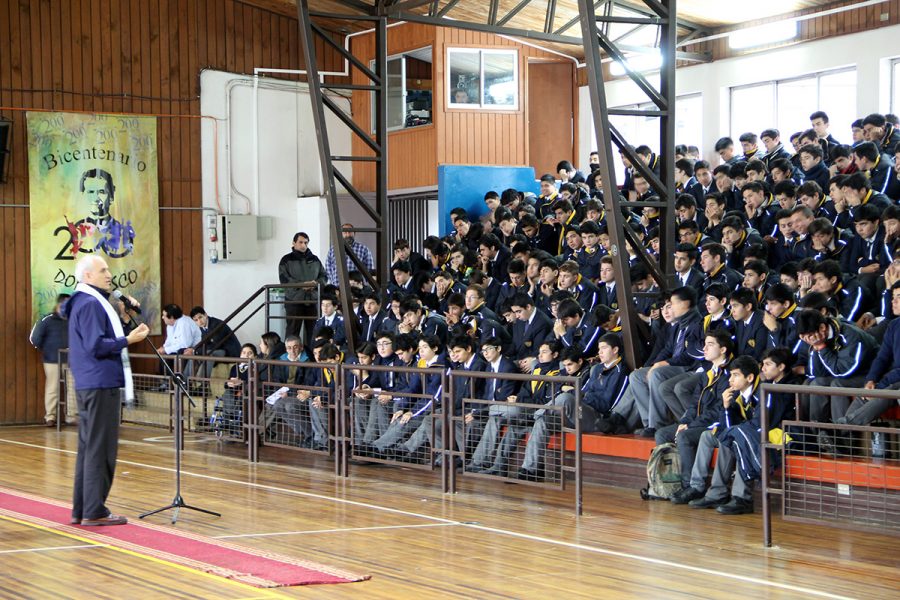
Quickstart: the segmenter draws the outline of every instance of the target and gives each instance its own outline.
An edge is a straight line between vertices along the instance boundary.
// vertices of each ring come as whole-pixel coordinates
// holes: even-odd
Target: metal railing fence
[[[218,443],[244,443],[250,463],[258,461],[261,446],[333,458],[335,475],[348,477],[351,466],[360,462],[377,462],[429,471],[440,470],[442,490],[448,494],[457,492],[457,464],[470,458],[476,445],[457,443],[457,428],[466,432],[465,410],[483,405],[488,420],[492,411],[510,405],[461,394],[462,411],[454,411],[457,387],[463,381],[481,380],[510,381],[529,386],[532,382],[550,386],[549,398],[557,398],[567,385],[572,396],[567,404],[517,403],[522,413],[514,422],[500,424],[497,433],[501,439],[513,427],[524,428],[511,445],[515,450],[523,440],[532,440],[538,411],[549,424],[544,431],[540,451],[551,469],[543,468],[543,479],[524,479],[522,483],[563,490],[568,477],[574,478],[576,513],[582,514],[581,380],[573,377],[479,372],[451,369],[306,362],[181,355],[163,357],[172,362],[176,376],[183,377],[194,406],[183,397],[183,418],[189,431],[211,434]],[[178,415],[173,415],[175,393],[181,393],[168,377],[159,371],[135,373],[136,404],[122,406],[121,422],[173,429]],[[392,373],[394,377],[420,375],[420,384],[415,391],[395,384],[390,390],[359,386],[360,373]],[[66,353],[60,355],[61,410],[75,399]],[[507,474],[464,474],[464,476],[514,479]],[[394,410],[402,398],[408,410],[418,405],[420,412]],[[240,384],[229,377],[234,366],[241,371]],[[327,370],[332,376],[306,377],[316,370]],[[391,427],[405,413],[410,413],[409,422]],[[291,368],[298,369],[290,381],[282,381]],[[156,358],[152,355],[133,354],[133,358]],[[518,464],[522,454],[517,453],[510,464]],[[568,451],[569,441],[574,435],[574,451]],[[432,389],[425,387],[430,377]]]
[[[797,418],[782,422],[780,427],[786,434],[778,444],[769,441],[767,401],[760,402],[760,474],[762,491],[763,535],[765,546],[772,546],[770,497],[780,496],[783,520],[900,534],[900,428],[841,424],[800,420],[801,397],[812,394],[824,396],[900,400],[900,390],[864,390],[857,388],[764,383],[760,388],[762,397],[767,400],[771,393],[794,394]],[[873,436],[880,436],[884,450],[879,457],[871,449]],[[775,476],[775,465],[780,466],[780,476]]]

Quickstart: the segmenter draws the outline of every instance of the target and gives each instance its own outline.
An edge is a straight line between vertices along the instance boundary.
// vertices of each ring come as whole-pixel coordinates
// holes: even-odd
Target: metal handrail
[[[307,301],[292,301],[272,302],[269,298],[269,291],[275,289],[317,289],[317,298],[321,298],[321,285],[317,282],[309,282],[305,283],[271,284],[263,285],[252,294],[230,314],[204,336],[194,348],[202,348],[229,323],[242,312],[261,294],[265,293],[265,300],[231,331],[235,333],[262,309],[266,307],[266,324],[268,328],[269,312],[267,307],[271,304],[283,304],[312,303]],[[207,352],[214,352],[224,342],[224,338],[211,348],[203,348]]]
[[[813,394],[837,396],[890,399],[900,400],[900,390],[868,390],[864,388],[836,387],[811,385],[764,383],[759,388],[762,399],[759,405],[760,411],[760,474],[762,493],[762,512],[764,545],[770,548],[772,544],[771,511],[769,504],[770,495],[780,495],[782,499],[782,511],[784,511],[785,498],[782,489],[771,489],[768,449],[777,450],[784,454],[785,444],[773,444],[768,441],[768,405],[769,394],[776,393],[794,394],[796,406],[799,410],[799,396]],[[789,423],[801,423],[813,427],[822,427],[853,431],[876,432],[884,429],[875,427],[801,421],[798,409],[795,419]]]

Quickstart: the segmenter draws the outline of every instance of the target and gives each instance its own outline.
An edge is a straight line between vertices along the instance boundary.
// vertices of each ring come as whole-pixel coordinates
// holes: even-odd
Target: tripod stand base
[[[141,519],[167,510],[174,509],[171,521],[174,525],[177,521],[179,510],[183,508],[219,517],[222,515],[216,512],[186,504],[181,495],[176,495],[171,504],[157,509],[140,514],[139,517]]]

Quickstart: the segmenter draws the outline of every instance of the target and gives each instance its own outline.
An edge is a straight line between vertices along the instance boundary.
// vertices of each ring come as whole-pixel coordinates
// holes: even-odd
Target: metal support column
[[[674,113],[675,91],[674,84],[675,64],[676,0],[645,0],[645,4],[657,16],[647,25],[661,27],[659,50],[663,60],[660,89],[656,90],[643,75],[630,69],[625,59],[625,51],[618,48],[598,26],[613,22],[614,18],[605,13],[597,14],[593,0],[579,0],[579,9],[598,152],[601,158],[600,165],[608,227],[611,239],[611,253],[617,281],[617,300],[621,310],[621,324],[626,343],[626,360],[633,367],[638,368],[637,317],[632,300],[630,272],[626,242],[633,247],[662,289],[666,289],[673,275],[674,223]],[[605,93],[601,51],[621,63],[627,74],[657,107],[653,111],[641,111],[660,120],[660,141],[659,145],[660,177],[656,176],[634,152],[634,147],[609,122],[610,113]],[[611,144],[615,144],[631,162],[635,169],[644,176],[659,199],[660,221],[664,225],[660,235],[660,264],[658,268],[643,246],[638,244],[627,225],[621,209],[635,204],[621,201],[616,182]]]
[[[330,234],[334,247],[342,309],[350,352],[355,352],[356,333],[346,261],[348,257],[375,290],[387,285],[391,255],[386,225],[389,218],[387,196],[387,122],[386,109],[387,93],[386,16],[330,15],[331,18],[374,21],[376,53],[374,71],[333,40],[326,31],[312,22],[308,0],[297,0],[301,47],[306,65],[308,83],[326,198],[329,208]],[[344,245],[336,180],[365,211],[374,223],[374,227],[354,227],[352,231],[374,232],[376,236],[376,274],[370,274],[349,245]],[[316,36],[344,57],[372,83],[364,85],[345,83],[326,83],[320,78],[316,50]],[[341,109],[323,90],[345,89],[370,91],[375,97],[375,134],[374,138],[356,124],[351,116]],[[324,111],[325,107],[367,145],[374,156],[335,156],[331,154]],[[352,184],[349,178],[336,167],[335,162],[375,163],[376,173],[376,195],[374,208]]]

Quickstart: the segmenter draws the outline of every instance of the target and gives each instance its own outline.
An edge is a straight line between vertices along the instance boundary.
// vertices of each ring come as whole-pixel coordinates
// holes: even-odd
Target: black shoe
[[[825,454],[832,455],[832,456],[836,454],[836,449],[832,438],[825,430],[820,430],[817,435],[817,443],[819,447],[820,453]]]
[[[728,503],[729,499],[727,496],[719,499],[712,499],[705,496],[692,500],[687,504],[692,508],[700,509],[705,508],[716,508]]]
[[[646,438],[654,438],[657,430],[653,427],[646,427],[635,431],[635,435]]]
[[[515,477],[520,480],[531,481],[539,481],[540,478],[538,473],[532,470],[521,468],[523,469],[519,469]]]
[[[414,453],[408,450],[403,446],[398,446],[394,448],[394,460],[398,460],[401,462],[410,462],[408,463],[418,462],[418,456]]]
[[[622,416],[613,412],[606,417],[597,419],[594,424],[595,432],[606,434],[624,434],[629,432],[628,424]]]
[[[694,500],[704,498],[705,492],[701,491],[689,486],[680,490],[674,494],[670,499],[671,503],[680,505],[687,504]]]
[[[374,447],[369,443],[363,442],[353,447],[353,453],[358,456],[369,457],[373,455]]]
[[[507,473],[507,468],[504,466],[497,466],[483,469],[478,471],[479,474],[485,475],[489,475],[499,477],[506,477]]]
[[[731,501],[716,508],[716,511],[721,514],[730,515],[752,514],[754,511],[752,500],[747,500],[739,498],[732,498]]]

